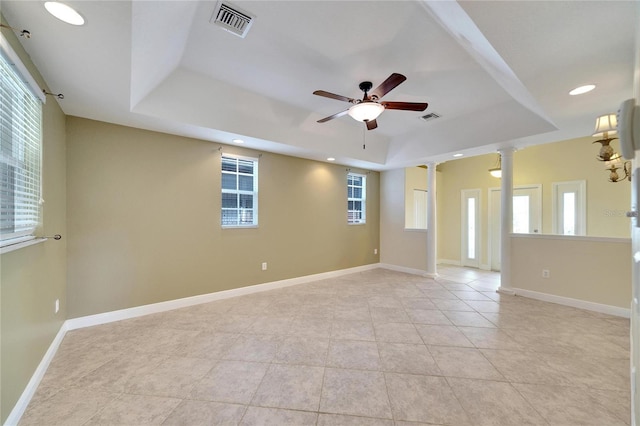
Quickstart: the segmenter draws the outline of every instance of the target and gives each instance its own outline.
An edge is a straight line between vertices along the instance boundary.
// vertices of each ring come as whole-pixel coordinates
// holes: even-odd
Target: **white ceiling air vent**
[[[211,23],[220,27],[225,30],[242,38],[245,38],[256,16],[250,14],[234,5],[231,4],[225,1],[219,1],[210,20]]]
[[[436,113],[430,113],[420,117],[421,120],[426,121],[430,121],[436,119],[440,117],[440,115]]]

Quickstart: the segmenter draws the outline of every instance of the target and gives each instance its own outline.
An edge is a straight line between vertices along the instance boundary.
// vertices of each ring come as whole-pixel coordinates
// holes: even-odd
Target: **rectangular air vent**
[[[252,15],[234,5],[232,5],[228,2],[219,1],[210,20],[211,23],[220,27],[225,30],[242,38],[245,38],[255,18],[256,17]]]
[[[440,115],[436,113],[430,113],[420,117],[420,119],[426,121],[430,121],[436,119],[440,117]]]

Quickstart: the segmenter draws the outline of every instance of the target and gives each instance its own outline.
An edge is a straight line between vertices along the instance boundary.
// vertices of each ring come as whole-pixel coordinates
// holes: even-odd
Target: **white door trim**
[[[466,266],[480,268],[481,248],[482,247],[481,240],[482,235],[481,228],[481,189],[477,188],[478,189],[461,189],[461,247],[461,262],[462,266]],[[477,201],[475,207],[475,258],[470,260],[467,256],[468,246],[466,237],[468,237],[467,232],[468,227],[466,213],[467,213],[466,202],[467,198],[475,198]]]
[[[496,212],[496,207],[492,201],[492,192],[501,192],[501,187],[490,187],[488,190],[488,214],[487,223],[488,221],[487,245],[488,261],[489,269],[492,269],[493,262],[492,249],[492,237],[494,230],[492,226],[491,218],[494,213],[500,215],[501,213],[499,208]],[[514,195],[516,190],[527,189],[536,189],[536,199],[539,211],[538,218],[538,222],[536,226],[539,231],[537,234],[542,234],[542,184],[528,184],[526,185],[517,185],[513,187]]]

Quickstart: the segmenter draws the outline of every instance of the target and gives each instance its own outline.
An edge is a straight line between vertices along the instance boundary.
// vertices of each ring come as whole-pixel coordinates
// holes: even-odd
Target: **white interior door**
[[[513,193],[513,233],[541,233],[541,226],[542,208],[541,203],[542,185],[528,185],[514,188]],[[492,270],[499,271],[501,267],[500,260],[501,241],[500,237],[501,227],[501,192],[500,188],[491,188],[489,191],[489,240],[490,267]]]
[[[461,234],[461,260],[462,266],[479,267],[480,263],[480,189],[461,190],[462,216],[461,221],[462,225]]]

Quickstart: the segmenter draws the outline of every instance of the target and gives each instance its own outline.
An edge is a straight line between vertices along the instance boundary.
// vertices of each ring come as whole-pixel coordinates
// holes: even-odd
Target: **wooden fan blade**
[[[348,114],[349,109],[342,111],[317,121],[319,123],[323,123],[331,120],[337,118],[341,117],[347,114]]]
[[[378,127],[377,125],[377,121],[374,119],[375,120],[370,120],[365,122],[366,126],[368,130],[372,130]]]
[[[380,102],[386,109],[405,110],[414,111],[424,111],[428,107],[428,103],[424,103],[402,102]]]
[[[385,95],[400,84],[406,80],[405,76],[397,73],[393,73],[382,83],[375,89],[369,95],[373,97],[374,95],[378,99],[382,98]]]
[[[335,94],[321,90],[318,90],[313,92],[314,95],[322,96],[325,97],[342,101],[353,103],[355,103],[355,100],[344,96]]]

